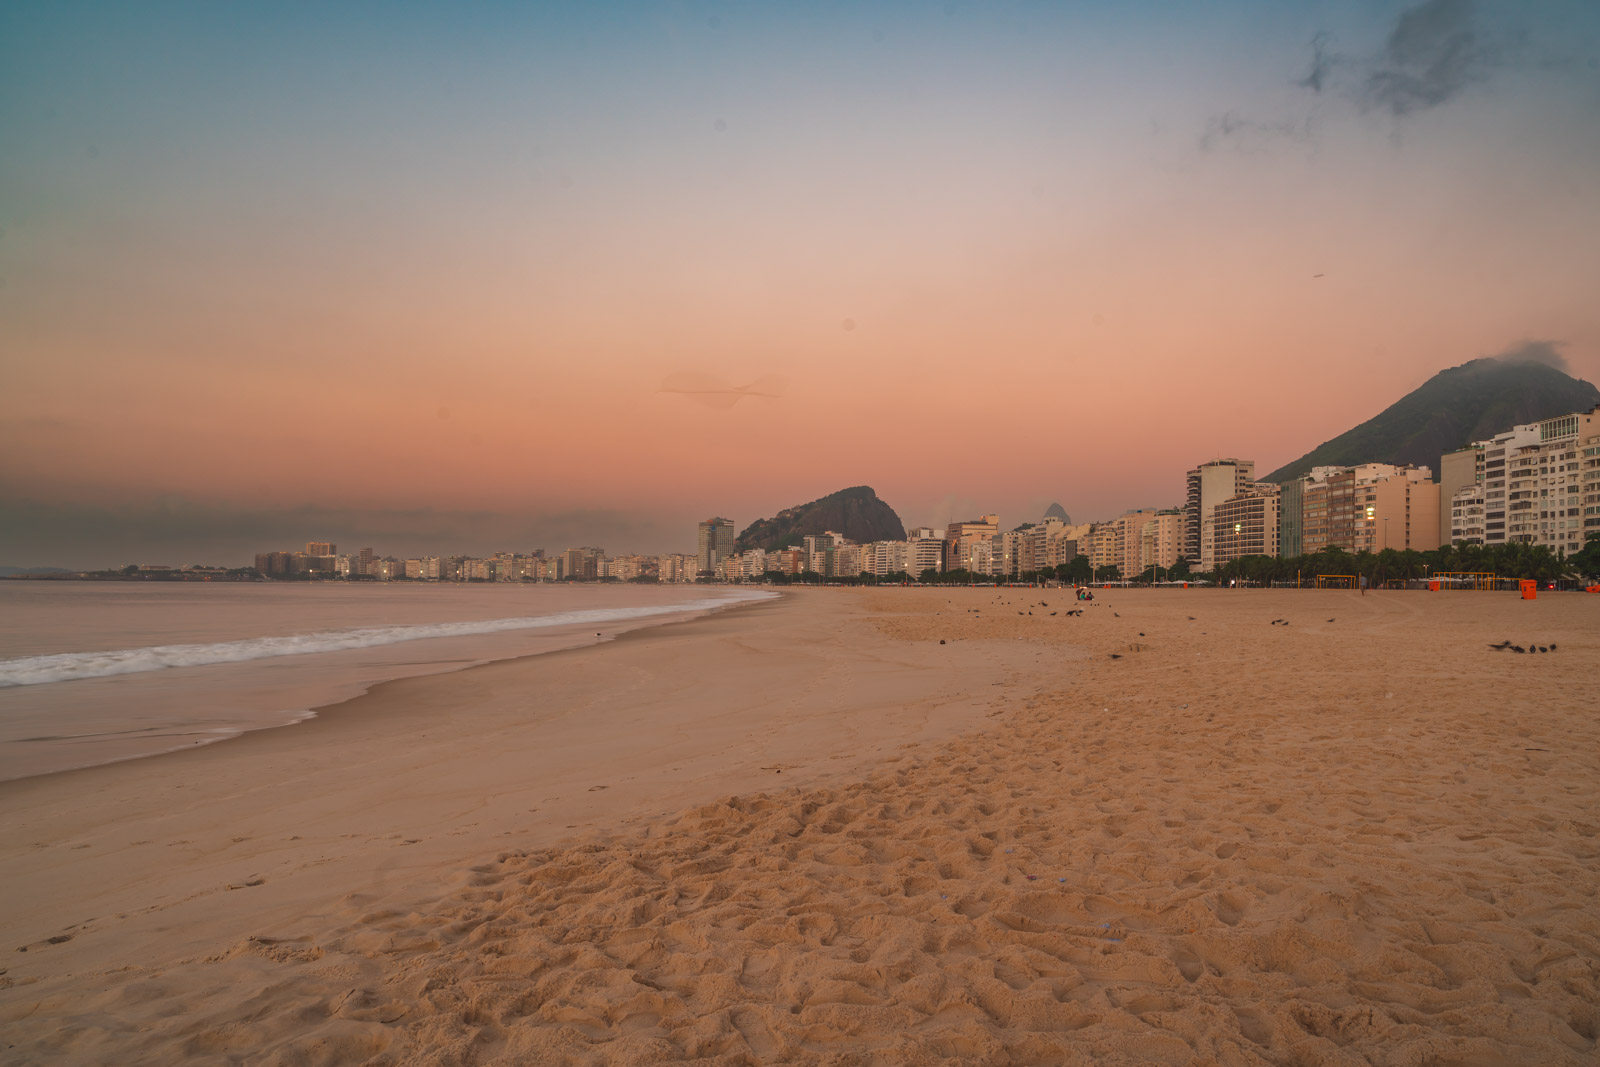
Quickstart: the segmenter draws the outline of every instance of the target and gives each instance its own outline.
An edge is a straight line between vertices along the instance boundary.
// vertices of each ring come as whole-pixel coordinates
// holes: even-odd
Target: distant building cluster
[[[1057,503],[1041,519],[1004,531],[996,514],[909,531],[904,540],[855,543],[836,531],[809,535],[793,546],[737,551],[733,520],[718,516],[698,523],[695,554],[607,556],[599,547],[576,547],[554,555],[501,553],[485,558],[454,556],[399,559],[365,550],[341,555],[332,542],[309,542],[303,551],[258,554],[255,569],[264,576],[472,582],[643,581],[763,581],[774,575],[836,579],[919,577],[928,572],[963,572],[977,578],[1008,579],[1073,569],[1084,579],[1109,573],[1129,578],[1181,567],[1203,573],[1247,556],[1298,557],[1334,547],[1352,553],[1436,549],[1442,545],[1526,543],[1567,555],[1581,550],[1587,534],[1600,533],[1600,407],[1513,428],[1442,456],[1438,482],[1428,468],[1380,463],[1318,467],[1281,485],[1255,480],[1253,460],[1213,459],[1188,470],[1182,506],[1133,509],[1110,521],[1075,524]]]
[[[693,582],[697,574],[696,557],[686,554],[609,556],[599,547],[577,547],[549,556],[540,548],[528,554],[501,552],[486,558],[463,556],[428,556],[403,559],[377,555],[371,547],[343,555],[332,542],[309,542],[303,552],[269,552],[255,555],[255,569],[264,576],[278,578],[310,577],[321,578],[467,582],[645,581]]]
[[[998,514],[948,524],[944,529],[918,528],[909,531],[906,540],[856,544],[835,531],[806,536],[800,546],[770,550],[754,549],[720,558],[712,569],[721,580],[756,580],[775,572],[789,575],[812,574],[825,578],[887,577],[901,574],[916,578],[928,571],[944,572],[961,571],[979,578],[1015,578],[1067,566],[1081,555],[1089,569],[1119,567],[1123,573],[1140,573],[1148,567],[1169,568],[1177,563],[1181,529],[1180,510],[1138,509],[1107,523],[1073,525],[1057,504],[1041,521],[1002,531]]]

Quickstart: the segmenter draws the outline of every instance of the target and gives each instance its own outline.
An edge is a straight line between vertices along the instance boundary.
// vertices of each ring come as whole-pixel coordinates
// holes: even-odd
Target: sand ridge
[[[448,893],[399,909],[387,894],[354,893],[324,915],[237,937],[205,962],[98,976],[95,992],[68,988],[32,1006],[54,1025],[23,1024],[14,994],[0,1004],[36,1058],[89,1062],[114,1049],[120,1062],[614,1063],[881,1063],[1464,1064],[1593,1062],[1600,1019],[1600,811],[1592,788],[1600,758],[1591,679],[1600,676],[1594,606],[1578,596],[1533,602],[1479,594],[1105,593],[1082,615],[1060,590],[847,593],[888,640],[957,657],[1008,642],[1017,654],[982,725],[950,740],[897,748],[850,782],[739,793],[670,816],[498,856],[456,873]],[[1513,659],[1486,646],[1523,632],[1559,653]]]

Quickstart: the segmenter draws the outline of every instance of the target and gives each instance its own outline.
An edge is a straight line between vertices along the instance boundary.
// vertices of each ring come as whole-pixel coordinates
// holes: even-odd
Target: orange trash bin
[[[1440,591],[1441,585],[1440,580],[1429,580],[1428,587],[1429,591]]]
[[[1536,599],[1537,593],[1537,581],[1533,580],[1520,580],[1521,597],[1525,600],[1532,600]]]

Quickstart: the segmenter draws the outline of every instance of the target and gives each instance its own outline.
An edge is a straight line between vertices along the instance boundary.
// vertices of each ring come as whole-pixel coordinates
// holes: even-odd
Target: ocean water
[[[0,780],[99,764],[225,740],[247,730],[290,725],[313,715],[316,708],[347,699],[382,681],[593,643],[624,631],[773,595],[714,587],[391,584],[84,583],[0,581]]]

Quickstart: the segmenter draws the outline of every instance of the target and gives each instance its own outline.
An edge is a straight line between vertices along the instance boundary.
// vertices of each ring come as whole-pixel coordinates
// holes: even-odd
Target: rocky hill
[[[739,534],[735,544],[738,551],[756,548],[771,550],[800,544],[806,535],[834,531],[855,542],[862,543],[880,540],[900,540],[905,538],[904,526],[896,513],[866,485],[841,490],[812,502],[787,509],[768,519],[758,519]]]
[[[1281,483],[1304,474],[1313,467],[1377,462],[1426,466],[1438,477],[1440,455],[1518,425],[1589,408],[1600,403],[1600,391],[1588,381],[1576,379],[1543,362],[1502,358],[1481,358],[1441,372],[1379,414],[1266,476],[1264,480]]]

